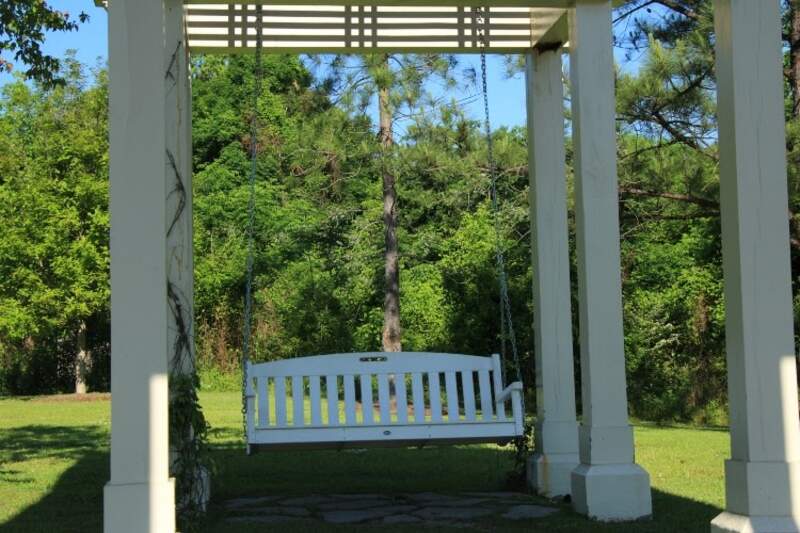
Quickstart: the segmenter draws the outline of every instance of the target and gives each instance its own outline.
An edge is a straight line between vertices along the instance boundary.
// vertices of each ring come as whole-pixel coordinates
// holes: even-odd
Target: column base
[[[109,533],[174,533],[176,528],[175,519],[175,491],[174,480],[171,478],[164,482],[159,482],[127,484],[116,484],[108,483],[104,488],[104,532]]]
[[[800,532],[800,517],[774,516],[763,516],[753,517],[726,512],[723,512],[712,521],[710,531],[713,533],[795,533]]]
[[[649,475],[645,470],[635,463],[621,464],[591,465],[581,464],[573,472],[571,478],[573,508],[578,512],[601,521],[627,521],[648,518],[652,515],[652,505]]]
[[[570,495],[572,491],[571,484],[571,474],[580,463],[577,453],[569,454],[545,454],[537,452],[529,458],[527,465],[527,477],[528,485],[540,495],[549,498],[555,498]]]
[[[730,459],[725,462],[726,509],[729,513],[740,516],[763,517],[800,516],[800,495],[795,487],[800,487],[800,462],[768,461],[743,461]]]

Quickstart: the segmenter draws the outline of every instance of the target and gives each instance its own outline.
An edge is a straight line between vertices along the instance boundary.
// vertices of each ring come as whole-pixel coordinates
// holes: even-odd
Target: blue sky
[[[92,0],[49,0],[49,4],[56,9],[69,12],[75,17],[83,10],[90,15],[90,20],[81,26],[77,32],[48,34],[44,46],[46,52],[59,57],[63,56],[68,49],[76,50],[78,59],[83,63],[93,67],[99,60],[104,62],[107,57],[107,16],[105,10],[94,7]],[[525,124],[525,94],[523,76],[508,79],[502,58],[489,56],[488,60],[490,105],[492,116],[492,124],[494,128],[505,126],[516,126]],[[482,114],[482,100],[476,99],[466,107],[471,116],[479,119]],[[471,64],[477,69],[479,62],[478,56],[460,56],[463,69]],[[0,86],[13,79],[12,75],[0,73]]]

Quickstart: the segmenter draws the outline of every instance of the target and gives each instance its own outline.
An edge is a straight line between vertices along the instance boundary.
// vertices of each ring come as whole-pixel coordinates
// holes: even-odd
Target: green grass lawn
[[[418,449],[377,449],[364,452],[348,451],[271,452],[248,457],[243,452],[239,394],[223,392],[202,392],[201,400],[210,423],[212,451],[216,472],[213,487],[213,504],[204,530],[209,531],[270,531],[264,524],[252,529],[228,526],[222,523],[219,502],[232,497],[250,495],[367,492],[477,491],[502,490],[512,458],[512,449],[489,446],[468,446]],[[79,401],[63,398],[0,399],[0,531],[101,531],[102,488],[108,477],[109,400]],[[723,460],[729,454],[728,432],[714,429],[666,428],[640,424],[636,426],[637,461],[650,472],[653,488],[654,520],[629,524],[597,524],[572,513],[566,505],[562,513],[533,523],[537,531],[638,531],[647,532],[708,531],[708,523],[723,506]],[[531,531],[531,523],[485,524],[485,530],[510,531]],[[354,526],[328,527],[324,531],[351,531]],[[390,531],[418,531],[418,527],[396,527]],[[305,531],[281,525],[273,531]]]

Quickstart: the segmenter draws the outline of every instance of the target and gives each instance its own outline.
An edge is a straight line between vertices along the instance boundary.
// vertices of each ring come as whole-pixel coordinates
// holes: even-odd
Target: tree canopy
[[[60,85],[65,83],[66,79],[59,75],[61,71],[61,59],[43,51],[42,46],[47,32],[56,31],[76,31],[81,23],[88,21],[89,15],[82,11],[75,17],[68,12],[54,10],[45,0],[0,0],[0,70],[12,71],[13,65],[9,58],[23,63],[26,67],[24,74],[27,79],[34,80],[46,86]]]

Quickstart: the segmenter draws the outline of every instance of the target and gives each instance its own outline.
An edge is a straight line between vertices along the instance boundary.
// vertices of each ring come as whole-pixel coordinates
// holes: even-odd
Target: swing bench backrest
[[[248,452],[260,448],[327,448],[495,442],[505,443],[523,434],[522,383],[516,382],[504,388],[499,355],[487,357],[454,354],[387,352],[310,356],[258,364],[246,363],[246,416]]]

